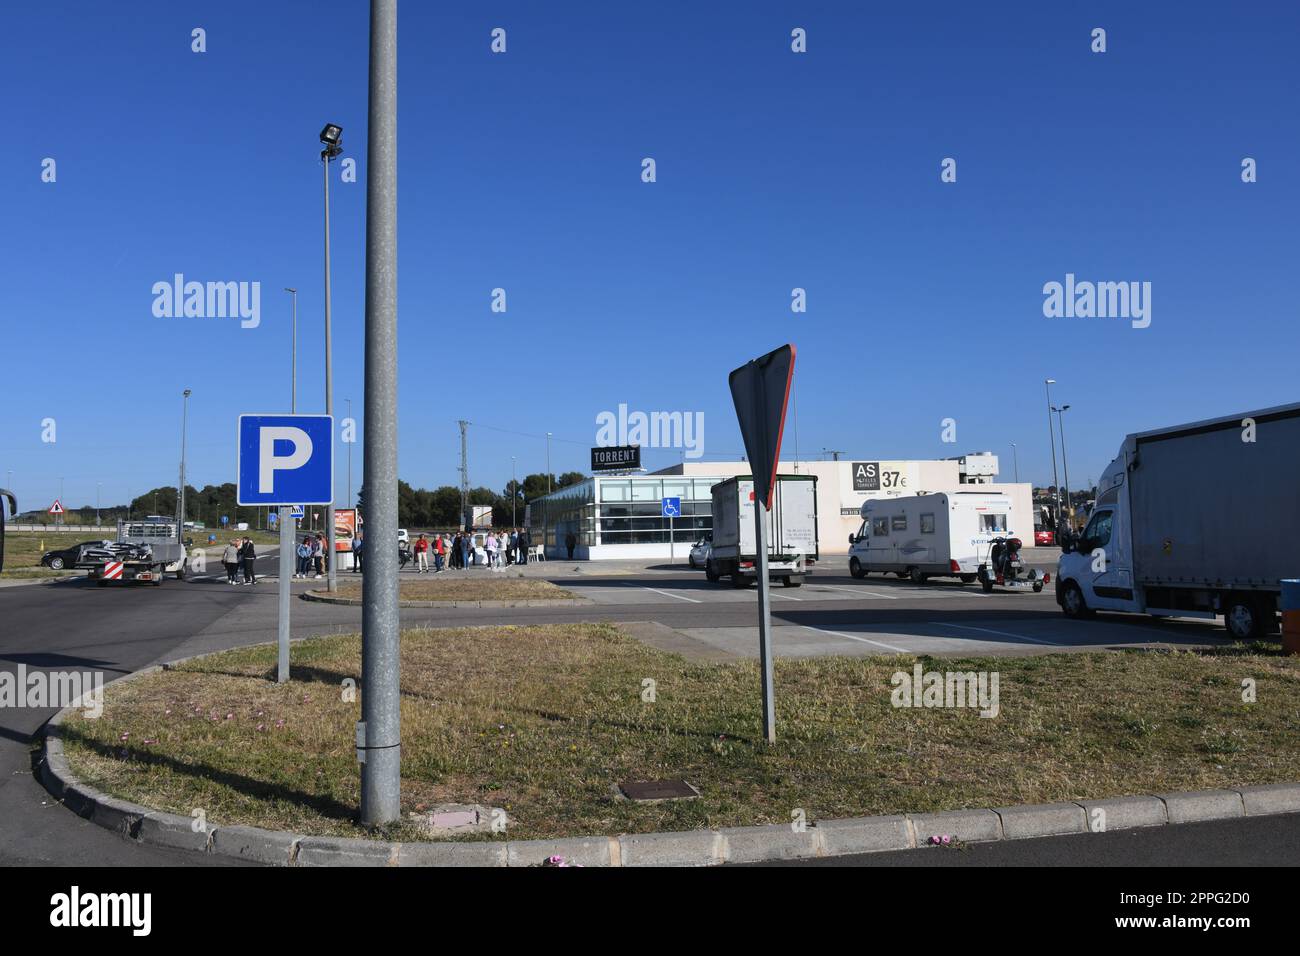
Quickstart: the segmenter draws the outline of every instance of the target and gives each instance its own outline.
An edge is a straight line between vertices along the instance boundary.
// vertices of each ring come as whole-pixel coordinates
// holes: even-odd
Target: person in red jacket
[[[443,569],[445,546],[442,534],[435,534],[433,543],[434,557],[435,573],[440,573]]]
[[[414,550],[417,563],[417,573],[428,573],[428,557],[429,543],[424,534],[420,534],[414,545]]]

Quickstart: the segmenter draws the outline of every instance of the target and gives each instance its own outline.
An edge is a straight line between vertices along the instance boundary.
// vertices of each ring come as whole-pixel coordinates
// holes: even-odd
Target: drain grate
[[[619,784],[619,788],[626,797],[634,801],[645,802],[699,798],[699,792],[685,780],[652,780],[650,781],[625,781]]]

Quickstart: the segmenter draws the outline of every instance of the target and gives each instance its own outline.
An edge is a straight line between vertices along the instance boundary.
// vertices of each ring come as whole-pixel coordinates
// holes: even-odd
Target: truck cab
[[[1134,583],[1132,537],[1126,479],[1127,448],[1104,471],[1098,484],[1098,496],[1090,518],[1082,533],[1073,541],[1062,541],[1063,551],[1058,562],[1056,590],[1057,600],[1067,615],[1077,617],[1094,610],[1141,611]]]

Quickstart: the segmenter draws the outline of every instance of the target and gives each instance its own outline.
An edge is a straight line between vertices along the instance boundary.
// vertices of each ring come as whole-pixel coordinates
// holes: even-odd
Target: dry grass
[[[778,744],[760,744],[758,676],[755,664],[696,665],[626,638],[610,625],[573,625],[406,631],[403,637],[403,804],[411,812],[445,801],[471,801],[507,807],[516,838],[786,822],[797,807],[810,818],[936,810],[1300,780],[1300,661],[1271,654],[1109,653],[959,661],[924,661],[927,669],[999,671],[1001,714],[986,720],[970,709],[896,709],[890,704],[891,674],[911,670],[914,658],[829,658],[776,661]],[[352,744],[361,704],[342,700],[341,681],[359,677],[360,638],[344,636],[310,640],[294,647],[294,681],[282,687],[272,683],[274,647],[238,650],[109,689],[103,718],[67,722],[69,756],[76,774],[115,795],[187,815],[199,806],[217,823],[260,825],[303,833],[357,835],[358,775]],[[618,780],[683,777],[701,790],[701,800],[639,805],[614,796]],[[1242,703],[1241,681],[1256,680],[1258,703]],[[644,678],[656,681],[656,701],[642,701]],[[409,827],[397,826],[387,835],[412,839]]]
[[[494,575],[484,572],[482,577],[461,576],[455,572],[446,572],[438,575],[420,576],[412,580],[404,576],[400,582],[400,599],[408,601],[467,601],[558,600],[575,598],[574,594],[547,581],[540,579]],[[344,597],[359,600],[362,595],[361,583],[340,581],[339,594]]]

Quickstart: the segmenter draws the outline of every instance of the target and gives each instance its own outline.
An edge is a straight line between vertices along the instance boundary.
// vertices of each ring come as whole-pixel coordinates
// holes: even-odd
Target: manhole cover
[[[654,801],[698,798],[699,794],[697,790],[684,780],[655,780],[651,781],[626,781],[619,784],[619,788],[626,797],[632,800],[645,802]]]

